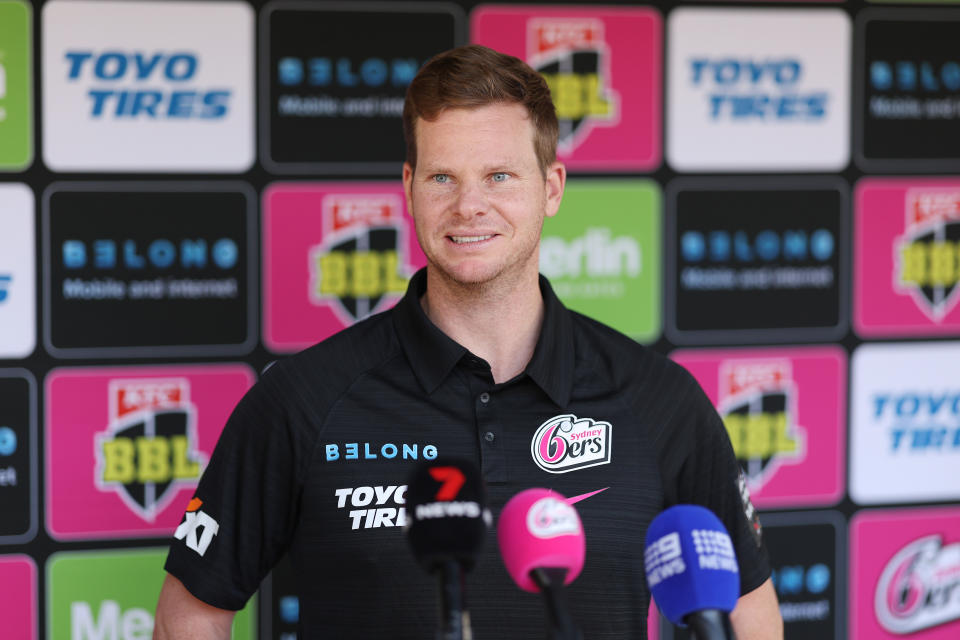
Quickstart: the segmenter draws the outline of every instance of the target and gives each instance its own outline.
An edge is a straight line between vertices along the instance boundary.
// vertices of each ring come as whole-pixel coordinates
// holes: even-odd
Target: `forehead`
[[[443,110],[434,120],[417,119],[415,131],[418,154],[418,162],[440,160],[445,157],[466,154],[472,157],[481,157],[487,160],[500,156],[518,160],[536,160],[534,144],[534,126],[524,106],[514,103],[495,103],[475,108],[450,108]]]

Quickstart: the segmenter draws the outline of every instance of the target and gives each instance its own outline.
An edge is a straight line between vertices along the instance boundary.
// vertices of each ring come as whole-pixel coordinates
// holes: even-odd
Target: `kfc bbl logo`
[[[197,450],[196,408],[190,402],[190,385],[184,378],[163,379],[112,380],[109,385],[110,423],[106,431],[95,436],[96,484],[101,491],[116,491],[128,507],[145,520],[151,521],[165,508],[183,484],[195,485],[207,460]]]
[[[921,310],[933,320],[939,322],[955,305],[960,295],[957,283],[960,278],[960,191],[941,192],[917,189],[908,192],[906,198],[906,217],[904,234],[897,239],[894,246],[894,287],[897,292],[910,295]]]
[[[612,126],[619,123],[619,96],[610,88],[609,49],[604,39],[603,22],[597,18],[538,18],[528,21],[527,60],[532,67],[543,75],[551,91],[559,122],[558,150],[562,153],[569,153],[579,145],[593,126]]]
[[[330,307],[344,324],[349,325],[378,311],[387,296],[399,296],[403,294],[413,270],[403,247],[407,246],[401,198],[394,194],[332,194],[324,198],[322,208],[323,230],[323,243],[311,247],[309,254],[310,284],[310,300],[315,304]]]
[[[720,368],[720,393],[719,410],[732,443],[736,457],[753,488],[759,488],[770,478],[777,467],[784,462],[799,461],[803,458],[805,444],[803,431],[795,425],[797,395],[792,378],[790,362],[785,360],[757,360],[753,361],[725,361]]]

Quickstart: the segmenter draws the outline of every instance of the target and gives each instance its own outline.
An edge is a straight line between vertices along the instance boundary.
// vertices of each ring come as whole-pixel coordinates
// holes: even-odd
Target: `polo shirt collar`
[[[427,393],[433,393],[446,378],[468,350],[443,333],[426,315],[419,301],[426,290],[426,268],[421,268],[410,280],[406,294],[394,309],[393,315],[402,348],[419,382]],[[570,398],[575,361],[572,319],[569,312],[557,298],[546,278],[540,275],[539,283],[544,303],[544,320],[534,353],[524,371],[559,407],[565,407]]]

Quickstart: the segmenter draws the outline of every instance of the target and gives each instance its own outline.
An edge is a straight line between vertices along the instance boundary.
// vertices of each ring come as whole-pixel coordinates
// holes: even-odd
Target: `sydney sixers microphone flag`
[[[535,488],[520,492],[508,501],[500,515],[497,531],[502,558],[509,574],[521,589],[531,592],[543,592],[549,615],[547,637],[551,640],[582,640],[583,636],[573,623],[563,590],[564,585],[570,584],[581,572],[585,555],[585,540],[582,523],[576,511],[563,496],[547,489]]]
[[[673,624],[684,627],[690,624],[699,640],[730,638],[728,613],[735,608],[739,594],[739,570],[731,539],[720,520],[708,509],[694,505],[678,505],[661,512],[649,526],[646,537],[645,564],[648,585],[659,609]]]

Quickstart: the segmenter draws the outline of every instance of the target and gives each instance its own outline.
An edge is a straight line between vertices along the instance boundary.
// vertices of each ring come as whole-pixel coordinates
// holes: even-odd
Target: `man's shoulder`
[[[290,390],[297,387],[307,386],[314,388],[321,386],[327,389],[344,388],[361,375],[401,353],[390,310],[369,317],[291,356],[278,360],[264,375],[273,378],[278,388]]]
[[[641,343],[611,327],[590,317],[574,311],[570,311],[573,322],[575,347],[578,361],[588,366],[601,367],[619,378],[629,378],[644,377],[652,373],[658,376],[666,376],[680,383],[689,383],[693,381],[692,376],[679,365],[654,349]]]

